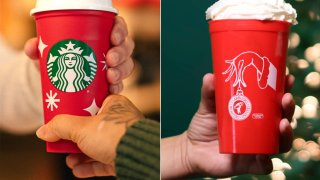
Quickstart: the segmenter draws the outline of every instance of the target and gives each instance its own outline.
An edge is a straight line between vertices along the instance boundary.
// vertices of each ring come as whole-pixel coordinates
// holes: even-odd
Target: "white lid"
[[[37,0],[36,7],[30,11],[31,15],[32,15],[39,12],[57,10],[97,10],[118,13],[117,9],[114,8],[112,4],[112,0]]]
[[[288,3],[283,0],[220,0],[211,5],[206,12],[206,19],[209,20],[233,19],[248,19],[267,20],[271,20],[286,21],[292,24],[297,24],[297,19],[296,21],[297,15],[296,10]]]

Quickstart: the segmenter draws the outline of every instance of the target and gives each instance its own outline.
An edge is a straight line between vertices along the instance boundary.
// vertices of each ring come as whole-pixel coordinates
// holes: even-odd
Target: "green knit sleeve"
[[[160,127],[159,123],[154,121],[145,119],[138,122],[133,125],[128,129],[126,133],[122,138],[117,148],[117,156],[115,161],[117,178],[121,180],[128,179],[132,180],[139,179],[160,180]]]

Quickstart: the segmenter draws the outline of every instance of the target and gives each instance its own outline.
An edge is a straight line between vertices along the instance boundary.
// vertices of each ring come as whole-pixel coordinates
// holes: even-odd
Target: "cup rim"
[[[58,8],[52,7],[54,8],[36,8],[38,7],[35,8],[30,11],[30,15],[33,16],[37,13],[44,12],[54,11],[63,10],[88,10],[103,11],[110,12],[118,14],[118,10],[117,9],[112,7],[106,8],[92,8],[88,7],[88,8],[70,7],[62,8]]]

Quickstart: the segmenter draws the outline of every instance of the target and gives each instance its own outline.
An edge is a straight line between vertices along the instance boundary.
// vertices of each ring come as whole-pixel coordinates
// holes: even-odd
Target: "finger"
[[[288,152],[291,149],[293,140],[293,131],[288,120],[286,119],[282,119],[280,122],[279,128],[280,132],[280,144],[279,151],[282,153]]]
[[[215,112],[215,104],[214,85],[214,75],[212,74],[206,74],[203,78],[203,83],[201,91],[201,100],[199,108],[198,113],[203,114]]]
[[[119,65],[124,63],[125,61],[132,60],[130,57],[132,55],[134,47],[135,46],[133,40],[129,38],[128,37],[125,41],[125,42],[118,46],[111,48],[108,52],[106,58],[106,62],[109,67],[115,67]]]
[[[92,158],[90,158],[84,154],[71,154],[66,157],[66,163],[68,167],[72,169],[77,165],[78,165],[82,163],[86,163],[94,161]]]
[[[110,89],[109,87],[110,90],[110,93],[113,94],[118,94],[123,90],[124,86],[122,82],[121,83],[112,85],[110,85]]]
[[[292,88],[294,84],[295,78],[293,75],[288,75],[286,76],[285,85],[285,92],[290,92],[290,91]]]
[[[107,71],[107,79],[110,84],[117,84],[121,83],[121,81],[130,75],[134,68],[134,63],[131,59],[130,61],[127,61],[122,64],[118,66],[113,68],[109,68]]]
[[[90,117],[84,117],[68,115],[59,115],[55,117],[54,117],[49,123],[41,127],[37,130],[36,135],[41,139],[50,142],[55,142],[61,139],[70,140],[76,143],[81,140],[80,135],[82,134],[81,132],[86,125],[87,122],[90,122]]]
[[[282,99],[282,101],[283,117],[288,119],[290,123],[292,120],[292,119],[295,109],[295,103],[293,99],[293,96],[289,93],[285,93]]]
[[[78,165],[73,168],[73,173],[76,177],[81,178],[86,178],[100,176],[115,176],[115,170],[114,165],[106,164],[94,161],[94,162],[85,163],[81,164]]]
[[[252,162],[249,166],[249,168],[248,173],[260,175],[264,175],[269,174],[272,172],[273,168],[272,162],[269,156],[267,155],[256,155],[255,161]]]
[[[26,54],[29,58],[34,60],[38,59],[38,48],[37,50],[38,42],[38,38],[31,38],[33,39],[29,39],[26,43],[24,47],[24,50]]]
[[[271,172],[273,168],[272,166],[272,162],[269,156],[267,155],[262,155],[264,154],[258,155],[251,154],[247,154],[245,155],[234,155],[233,158],[233,164],[234,166],[233,171],[236,171],[232,174],[234,174],[238,175],[251,173],[252,174],[267,174]]]
[[[127,26],[123,18],[119,16],[116,16],[115,21],[115,22],[111,35],[111,41],[112,45],[117,46],[121,44],[125,39],[128,35],[128,31]]]

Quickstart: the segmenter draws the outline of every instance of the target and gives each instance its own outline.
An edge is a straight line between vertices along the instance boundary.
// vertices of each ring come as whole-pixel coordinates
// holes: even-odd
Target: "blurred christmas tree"
[[[272,179],[276,180],[291,179],[309,179],[311,180],[320,179],[320,113],[319,109],[320,89],[320,0],[285,0],[289,3],[297,10],[298,16],[298,25],[292,27],[289,42],[289,47],[287,65],[287,73],[293,74],[296,78],[292,93],[296,103],[296,107],[293,121],[291,124],[294,129],[294,140],[292,149],[287,153],[282,155],[274,156],[273,160],[274,170],[269,176],[256,176],[248,175],[235,177],[235,179]]]
[[[290,2],[297,11],[299,25],[292,27],[287,65],[290,73],[296,77],[295,85],[292,92],[297,105],[295,110],[294,121],[292,125],[294,129],[295,137],[291,151],[280,158],[291,166],[291,170],[285,171],[286,179],[320,179],[320,121],[319,116],[320,80],[320,0],[291,0]]]

